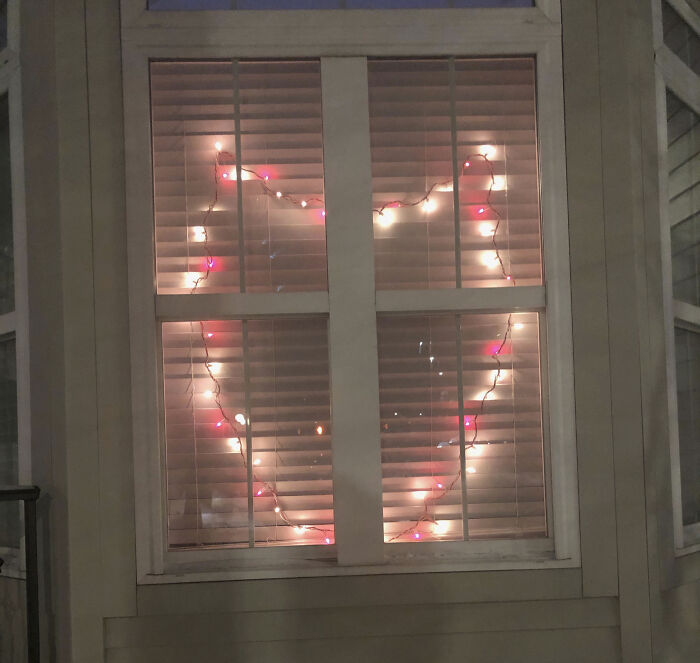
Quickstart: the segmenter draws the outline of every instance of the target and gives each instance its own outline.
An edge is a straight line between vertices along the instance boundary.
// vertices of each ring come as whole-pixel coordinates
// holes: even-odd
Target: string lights
[[[194,294],[202,282],[208,280],[216,262],[209,246],[208,222],[219,200],[219,188],[221,180],[238,181],[235,155],[223,150],[223,146],[218,140],[215,144],[214,175],[214,195],[205,212],[200,225],[193,228],[193,240],[202,244],[204,252],[204,272],[188,273],[188,282],[191,286],[190,294]],[[238,413],[231,418],[221,401],[222,388],[217,376],[221,369],[221,363],[211,361],[209,343],[215,334],[207,329],[204,321],[200,321],[200,337],[204,352],[204,366],[214,388],[204,392],[206,396],[213,397],[218,413],[215,428],[226,428],[233,434],[228,439],[228,446],[241,457],[244,468],[248,469],[247,451],[242,441],[247,439],[246,432],[238,428],[250,425],[244,413]],[[505,265],[496,239],[503,217],[492,203],[492,193],[505,188],[505,177],[495,175],[493,165],[489,158],[492,150],[488,146],[478,153],[469,154],[462,163],[460,177],[473,167],[474,160],[481,160],[487,167],[489,182],[486,200],[476,207],[476,215],[481,217],[488,212],[495,218],[495,226],[485,221],[479,225],[480,235],[491,238],[494,253],[489,260],[489,266],[499,266],[503,277],[514,286],[515,281]],[[408,527],[385,541],[391,542],[404,537],[420,540],[423,535],[418,529],[423,522],[431,523],[435,534],[446,534],[449,529],[449,522],[435,519],[430,512],[432,507],[449,493],[461,478],[461,468],[448,485],[437,483],[438,493],[433,495],[418,491],[413,495],[423,501],[423,512]],[[452,191],[453,179],[432,184],[423,197],[413,200],[392,200],[372,210],[380,227],[390,227],[396,220],[395,208],[420,207],[427,215],[437,210],[437,203],[431,196],[435,191]],[[274,514],[287,526],[292,527],[295,533],[302,535],[310,531],[319,533],[324,544],[331,544],[332,529],[293,522],[284,510],[280,496],[274,484],[263,480],[252,470],[253,491],[255,497],[272,497]],[[512,316],[509,315],[503,339],[499,346],[492,348],[491,358],[496,362],[496,368],[492,373],[492,384],[481,396],[478,414],[465,416],[464,427],[473,433],[465,451],[477,449],[479,417],[483,416],[486,402],[494,391],[502,376],[501,355],[512,332]],[[321,209],[321,215],[325,217],[324,200],[317,197],[301,198],[271,187],[270,176],[259,171],[241,166],[240,180],[257,180],[265,194],[272,199],[281,200],[301,209]],[[325,432],[323,425],[317,425],[314,432],[319,436]],[[255,458],[252,465],[258,466],[261,459]],[[434,364],[435,357],[431,354],[429,363]],[[467,466],[467,472],[474,472],[474,468]],[[515,328],[522,328],[522,323],[516,323]]]

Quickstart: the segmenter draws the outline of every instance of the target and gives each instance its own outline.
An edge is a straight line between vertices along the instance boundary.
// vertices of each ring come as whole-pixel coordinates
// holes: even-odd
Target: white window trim
[[[157,20],[143,10],[144,0],[122,0],[130,307],[138,582],[143,584],[221,579],[294,576],[558,567],[580,566],[569,266],[568,221],[565,166],[561,45],[561,26],[539,10],[444,10],[273,12],[158,12]],[[358,548],[345,546],[338,565],[328,563],[336,554],[335,545],[313,548],[314,560],[308,560],[310,546],[247,550],[167,551],[163,499],[163,450],[152,442],[159,439],[163,415],[158,396],[161,391],[156,316],[197,319],[201,312],[245,315],[279,312],[326,313],[334,306],[323,293],[275,295],[262,305],[260,296],[198,295],[194,298],[154,297],[153,194],[150,144],[149,67],[150,59],[323,57],[336,60],[388,56],[444,56],[535,55],[537,64],[538,122],[542,199],[543,239],[547,280],[546,287],[547,367],[549,435],[558,442],[548,450],[551,484],[548,513],[552,537],[534,540],[385,544],[377,543],[391,563],[371,563]],[[478,303],[465,304],[465,291],[415,292],[411,310],[474,310]],[[545,287],[528,289],[529,310],[544,311]],[[400,293],[377,292],[378,309],[395,310]],[[332,186],[332,164],[326,159],[326,189]],[[502,299],[506,307],[511,295],[494,287],[494,297]],[[324,119],[324,142],[334,140]],[[410,553],[410,559],[396,559],[399,550]],[[549,10],[559,3],[546,0]],[[370,434],[378,439],[379,427]]]
[[[29,323],[27,269],[26,212],[25,199],[21,75],[19,59],[19,0],[9,0],[7,7],[7,47],[0,52],[0,95],[8,94],[10,133],[10,150],[11,198],[12,209],[15,310],[0,316],[0,335],[14,333],[16,358],[18,442],[18,479],[20,484],[31,484],[30,394],[29,379]],[[0,555],[5,561],[2,570],[2,576],[24,578],[24,541],[22,536],[19,549],[0,548]]]
[[[695,112],[700,114],[700,79],[663,43],[662,0],[653,0],[654,24],[654,44],[656,56],[656,83],[657,131],[659,162],[659,189],[665,332],[668,411],[675,554],[681,556],[700,551],[700,523],[684,526],[682,520],[681,471],[675,357],[675,327],[677,322],[687,325],[693,330],[700,332],[700,308],[673,299],[671,248],[671,226],[668,207],[668,142],[666,108],[666,90],[668,89]],[[695,31],[700,35],[700,18],[684,0],[667,0],[670,4]]]

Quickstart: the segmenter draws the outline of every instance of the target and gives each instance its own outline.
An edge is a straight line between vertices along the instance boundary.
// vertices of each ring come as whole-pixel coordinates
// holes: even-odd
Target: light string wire
[[[225,164],[222,159],[235,162],[235,155],[217,148],[214,163],[214,195],[205,212],[202,221],[203,246],[205,253],[205,271],[192,281],[190,294],[194,294],[202,282],[208,280],[214,265],[214,258],[209,246],[208,222],[219,200],[220,179],[234,180],[225,173],[219,176],[219,168]],[[478,215],[488,210],[495,216],[496,224],[491,234],[492,245],[503,277],[515,287],[515,281],[506,269],[496,238],[503,216],[492,204],[492,195],[496,185],[493,165],[486,153],[472,153],[462,162],[461,177],[472,165],[472,159],[481,158],[488,168],[489,186],[485,202],[479,206]],[[247,460],[242,441],[244,437],[235,422],[229,416],[221,400],[221,385],[212,368],[208,340],[211,336],[205,329],[205,321],[200,321],[200,335],[205,355],[204,364],[208,375],[214,386],[213,397],[221,418],[217,424],[217,428],[226,423],[234,433],[243,465],[247,470]],[[332,529],[323,527],[294,523],[284,510],[275,484],[259,479],[254,470],[252,474],[253,482],[261,486],[255,493],[255,497],[266,495],[273,497],[274,511],[284,524],[300,531],[315,531],[323,534],[326,545],[332,542],[328,536]],[[461,467],[452,480],[440,493],[425,498],[423,512],[410,526],[385,541],[390,542],[411,534],[420,539],[418,529],[422,522],[438,523],[430,513],[430,507],[444,498],[461,478]],[[504,337],[498,349],[490,356],[498,363],[491,386],[482,396],[478,413],[473,416],[474,427],[472,437],[467,449],[474,448],[478,440],[478,418],[484,414],[486,400],[495,389],[500,378],[502,363],[499,356],[505,347],[512,330],[512,313],[508,318]],[[307,208],[311,202],[324,206],[324,199],[316,197],[300,199],[290,194],[273,189],[269,184],[269,177],[253,169],[241,167],[241,171],[253,176],[261,185],[266,195],[282,200],[301,208]],[[415,207],[429,201],[431,194],[437,189],[454,183],[450,180],[434,183],[420,199],[410,201],[399,199],[390,201],[377,208],[372,208],[372,213],[382,216],[385,210],[390,208]],[[321,212],[325,217],[325,209]]]

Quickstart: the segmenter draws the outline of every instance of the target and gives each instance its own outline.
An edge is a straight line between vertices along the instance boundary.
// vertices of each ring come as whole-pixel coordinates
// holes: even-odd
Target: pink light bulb
[[[256,496],[261,496],[263,492],[262,489],[259,489],[256,494]]]
[[[482,214],[486,211],[485,210],[483,207],[478,210],[478,214]]]
[[[324,218],[326,215],[326,211],[324,210],[322,210],[321,214]]]
[[[444,487],[442,483],[438,483],[436,484],[439,489],[442,489]]]
[[[414,535],[413,535],[415,539],[419,539],[421,538],[421,534],[418,532],[414,532]]]
[[[226,179],[228,178],[228,173],[224,172],[222,175],[223,178]]]
[[[215,335],[213,333],[209,332],[208,334],[207,332],[207,337],[210,338],[211,338]]]
[[[471,162],[467,161],[464,164],[464,166],[465,168],[469,168],[471,164],[469,163]]]
[[[325,544],[327,544],[327,545],[331,543],[331,539],[329,537],[325,537],[324,542],[325,540]]]
[[[507,280],[511,280],[512,277],[509,275],[507,275],[506,278]]]
[[[216,427],[218,428],[222,427],[223,423],[223,420],[222,422],[221,420],[216,423]]]
[[[265,175],[264,178],[265,181],[269,181],[269,176],[267,175]]]
[[[209,268],[213,268],[214,264],[214,259],[212,258],[208,258],[207,261],[207,265]]]

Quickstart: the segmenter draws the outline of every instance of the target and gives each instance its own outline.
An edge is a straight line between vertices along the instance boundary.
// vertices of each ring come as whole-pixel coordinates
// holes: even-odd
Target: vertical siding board
[[[119,9],[117,1],[96,3],[86,14],[86,25],[92,194],[97,390],[97,410],[100,458],[100,499],[101,545],[104,615],[108,616],[136,614],[136,581],[131,427],[128,308],[124,179],[124,137],[123,133]]]
[[[617,554],[615,536],[614,486],[607,315],[607,287],[605,271],[605,235],[602,193],[603,189],[596,11],[594,5],[576,0],[564,0],[562,4],[565,111],[573,322],[575,388],[577,429],[583,596],[612,596],[617,594]]]

